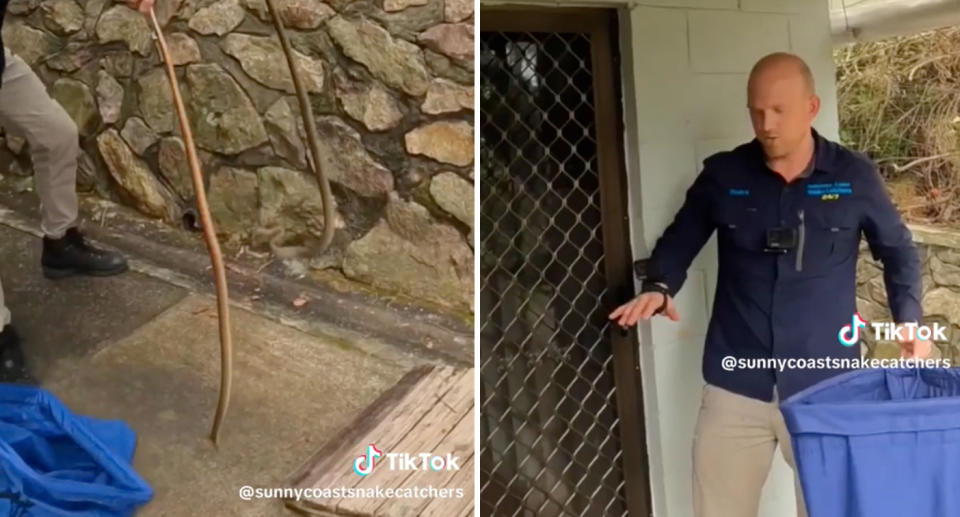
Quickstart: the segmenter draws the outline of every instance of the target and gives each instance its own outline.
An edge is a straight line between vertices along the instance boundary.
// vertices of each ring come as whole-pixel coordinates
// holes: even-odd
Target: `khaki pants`
[[[28,142],[35,173],[35,187],[40,200],[41,230],[45,235],[55,238],[61,237],[69,227],[75,224],[78,217],[78,204],[76,192],[76,177],[79,149],[78,132],[75,123],[60,105],[48,95],[46,87],[29,66],[5,47],[5,63],[0,90],[0,124],[7,134],[23,138]],[[10,314],[4,304],[2,286],[0,286],[0,328],[10,322]]]
[[[792,469],[795,465],[790,437],[776,400],[770,403],[750,398],[707,384],[704,388],[701,406],[695,430],[693,448],[693,503],[695,517],[758,517],[762,488],[768,476],[778,444],[785,460]],[[797,498],[797,515],[803,517],[807,515],[798,478],[794,475]]]

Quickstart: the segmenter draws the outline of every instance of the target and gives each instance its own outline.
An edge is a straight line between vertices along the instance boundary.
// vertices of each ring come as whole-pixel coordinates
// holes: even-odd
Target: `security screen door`
[[[635,330],[623,331],[606,318],[615,306],[633,296],[627,214],[616,11],[604,9],[514,9],[480,10],[480,67],[481,301],[480,384],[481,516],[650,516],[648,472]]]

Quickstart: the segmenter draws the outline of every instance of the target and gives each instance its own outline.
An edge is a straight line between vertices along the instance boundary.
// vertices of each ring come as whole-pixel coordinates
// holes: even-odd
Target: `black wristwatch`
[[[645,282],[642,289],[642,293],[653,292],[658,292],[664,295],[662,304],[653,314],[658,314],[662,312],[666,309],[668,302],[668,298],[670,295],[669,287],[665,284],[660,282]]]

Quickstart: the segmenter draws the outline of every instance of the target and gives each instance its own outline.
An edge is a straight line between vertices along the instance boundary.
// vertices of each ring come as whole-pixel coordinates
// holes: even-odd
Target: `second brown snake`
[[[172,59],[160,25],[152,7],[149,14],[169,81],[180,127],[183,135],[186,155],[196,195],[198,208],[204,234],[215,275],[218,306],[219,329],[221,348],[221,377],[219,398],[210,435],[212,442],[217,446],[230,398],[232,378],[233,349],[229,313],[229,298],[223,260],[206,197],[202,173],[187,114],[180,91]],[[288,64],[303,119],[312,158],[314,173],[320,188],[324,212],[324,229],[320,251],[324,252],[331,242],[334,234],[333,201],[329,183],[322,172],[317,134],[311,106],[298,71],[294,56],[282,22],[272,0],[265,0],[270,12]]]

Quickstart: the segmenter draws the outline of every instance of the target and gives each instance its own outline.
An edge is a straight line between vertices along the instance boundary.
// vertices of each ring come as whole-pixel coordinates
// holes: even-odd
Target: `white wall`
[[[800,54],[813,70],[823,109],[814,126],[828,138],[837,139],[838,124],[827,0],[642,0],[621,6],[621,46],[623,70],[627,162],[634,257],[646,256],[682,201],[685,192],[708,155],[752,139],[753,135],[746,107],[746,79],[753,62],[769,52],[784,50]],[[703,382],[701,372],[702,347],[716,276],[715,241],[713,237],[690,269],[687,282],[675,300],[682,320],[676,323],[660,317],[641,329],[645,405],[655,517],[687,517],[691,515],[691,441]],[[790,516],[794,506],[792,474],[778,453],[764,493],[760,517]],[[543,6],[618,5],[614,2],[551,0]],[[521,2],[481,1],[484,6]]]

